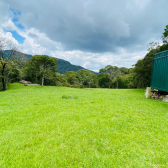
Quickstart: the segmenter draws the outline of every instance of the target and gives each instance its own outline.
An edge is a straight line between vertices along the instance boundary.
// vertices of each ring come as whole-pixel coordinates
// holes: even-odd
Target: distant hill
[[[80,66],[74,65],[69,62],[62,59],[56,58],[58,61],[57,69],[59,73],[66,73],[68,71],[75,71],[76,72],[81,69],[86,69]]]
[[[32,55],[26,54],[19,52],[15,52],[18,53],[21,57],[23,55],[24,56],[28,59],[29,59],[33,56]],[[6,57],[10,55],[11,51],[12,50],[5,50],[4,53],[4,57]]]
[[[58,73],[66,73],[68,71],[73,71],[77,72],[78,70],[83,69],[88,70],[81,66],[74,65],[69,62],[59,58],[55,58],[58,60],[58,64],[57,67]],[[29,59],[33,56],[32,55],[28,54],[23,54],[25,53],[17,52],[21,55],[23,55],[28,59]],[[10,54],[10,50],[6,50],[4,55],[7,56]],[[96,74],[96,75],[99,74],[93,71],[90,71]]]

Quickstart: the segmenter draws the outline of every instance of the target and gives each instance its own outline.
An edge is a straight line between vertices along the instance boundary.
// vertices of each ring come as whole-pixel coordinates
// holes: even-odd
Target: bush
[[[75,88],[79,88],[79,85],[74,85],[71,87]]]
[[[135,86],[131,81],[128,85],[129,90],[131,88],[135,88]]]
[[[98,85],[94,84],[93,83],[92,88],[97,88],[97,86]]]
[[[67,81],[65,84],[66,87],[71,87],[71,86]]]
[[[56,84],[56,86],[63,86],[63,84],[62,83],[58,81]]]
[[[85,85],[81,84],[80,83],[79,88],[84,88],[84,86]]]

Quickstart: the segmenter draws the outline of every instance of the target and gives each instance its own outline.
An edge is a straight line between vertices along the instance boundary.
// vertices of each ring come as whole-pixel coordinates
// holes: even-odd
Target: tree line
[[[24,80],[43,85],[49,86],[62,86],[80,88],[132,88],[136,87],[134,84],[134,77],[133,73],[132,68],[128,69],[123,67],[119,69],[117,66],[113,66],[109,65],[102,69],[101,68],[97,76],[92,72],[88,70],[82,69],[78,70],[77,72],[73,71],[68,71],[63,74],[57,72],[57,63],[58,63],[57,59],[44,55],[35,55],[29,59],[24,58],[20,59],[18,53],[13,49],[10,54],[5,58],[4,53],[1,49],[0,62],[0,70],[1,74],[0,79],[0,86],[1,90],[6,90],[9,83],[14,82],[19,82],[20,80]]]
[[[10,54],[6,57],[4,56],[3,51],[1,51],[0,62],[0,70],[1,74],[0,79],[0,86],[1,90],[6,90],[9,83],[14,82],[18,82],[21,80],[26,80],[35,83],[43,85],[58,86],[62,86],[80,88],[136,88],[134,75],[133,68],[128,68],[122,67],[120,68],[116,66],[107,65],[105,68],[99,70],[99,74],[97,75],[90,71],[89,70],[81,69],[76,72],[74,71],[69,71],[63,74],[57,72],[57,63],[58,63],[57,59],[44,55],[35,55],[29,59],[24,58],[19,60],[18,52],[15,56],[16,51],[13,49]]]
[[[16,48],[11,48],[9,53],[5,56],[4,52],[8,45],[5,40],[0,40],[0,90],[4,90],[4,91],[8,88],[8,84],[12,82],[18,82],[23,79],[31,82],[43,85],[58,86],[62,86],[80,88],[140,88],[150,86],[151,73],[152,69],[152,63],[154,54],[168,49],[168,25],[167,25],[162,36],[163,43],[164,44],[160,46],[158,42],[151,42],[149,45],[148,52],[143,59],[138,60],[136,64],[131,68],[120,67],[109,65],[99,70],[99,74],[97,76],[92,72],[88,70],[82,69],[76,72],[72,71],[69,71],[63,74],[57,72],[57,66],[58,62],[56,58],[54,58],[44,55],[34,55],[31,59],[26,59],[23,54],[21,55],[17,52]]]

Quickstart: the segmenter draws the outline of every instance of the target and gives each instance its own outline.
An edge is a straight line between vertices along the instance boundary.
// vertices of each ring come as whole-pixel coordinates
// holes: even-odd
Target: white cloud
[[[12,48],[14,47],[19,48],[20,48],[20,44],[18,42],[14,37],[13,39],[12,33],[8,32],[4,32],[4,30],[0,28],[0,40],[2,40],[3,41],[5,46],[7,47],[3,48],[7,50]]]
[[[2,27],[7,30],[11,31],[16,30],[17,31],[18,30],[14,23],[10,20],[12,19],[8,19],[5,23],[2,24]]]
[[[7,39],[15,41],[14,46],[17,42],[17,47],[23,52],[25,52],[31,54],[44,54],[50,52],[48,51],[57,50],[62,50],[62,48],[61,44],[50,39],[43,33],[40,33],[37,29],[33,28],[31,28],[27,30],[21,30],[13,23],[11,19],[10,19],[3,24],[2,23],[2,28],[9,31],[15,31],[21,36],[25,38],[23,44],[18,45],[18,42],[12,37],[12,33],[8,32],[5,33],[2,29],[1,31],[3,35],[4,33],[4,37],[8,38]],[[10,34],[10,38],[9,36]]]
[[[121,53],[116,55],[111,53],[102,53],[104,54],[97,53],[93,53],[77,51],[66,51],[68,52],[62,51],[56,51],[52,53],[51,52],[51,56],[64,59],[71,62],[71,63],[76,65],[80,65],[87,69],[88,69],[99,72],[99,69],[103,68],[107,65],[111,65],[120,67],[124,67],[131,68],[133,64],[135,64],[138,60],[143,58],[146,53],[144,51],[142,52],[138,52],[130,53],[127,51],[125,51],[124,55],[121,51]]]
[[[37,30],[33,28],[30,29],[23,32],[21,31],[19,31],[21,36],[25,37],[24,43],[21,46],[22,51],[31,54],[45,54],[52,53],[53,50],[62,50],[62,48],[61,44],[50,39],[43,33],[41,33]]]
[[[159,41],[165,26],[167,24],[167,9],[168,1],[166,0],[159,1],[149,0],[103,0],[75,0],[71,1],[65,0],[60,1],[58,0],[41,0],[40,2],[36,0],[22,1],[24,0],[2,0],[0,3],[0,8],[1,12],[0,17],[0,35],[10,40],[12,44],[17,45],[21,51],[31,55],[40,54],[44,54],[67,60],[76,65],[80,65],[92,70],[98,70],[109,64],[121,67],[131,67],[137,61],[145,56],[148,43],[152,41]],[[4,29],[17,32],[21,36],[25,38],[23,44],[19,44],[12,36],[12,34],[3,30]],[[19,23],[25,27],[25,29],[20,29],[12,20],[13,18],[17,18]],[[11,12],[9,8],[18,10],[21,14],[16,15]]]

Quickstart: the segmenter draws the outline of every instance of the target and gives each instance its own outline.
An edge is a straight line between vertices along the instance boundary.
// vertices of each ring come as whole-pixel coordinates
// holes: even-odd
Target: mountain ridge
[[[81,69],[89,70],[87,69],[83,67],[78,65],[74,65],[70,63],[70,62],[60,58],[52,57],[55,58],[58,60],[57,68],[57,72],[60,73],[66,73],[68,71],[74,71],[76,72]],[[17,51],[17,53],[21,54],[22,56],[22,54],[28,59],[29,59],[34,55],[28,54],[27,54],[20,52]],[[5,50],[4,55],[6,57],[10,54],[10,50]],[[90,70],[88,71],[90,71],[97,75],[99,73]],[[48,56],[51,57],[53,56]]]

